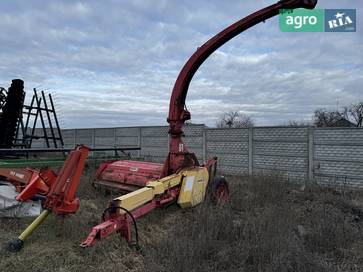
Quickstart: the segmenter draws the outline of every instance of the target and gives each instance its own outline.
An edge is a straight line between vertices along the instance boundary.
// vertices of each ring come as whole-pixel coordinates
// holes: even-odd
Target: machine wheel
[[[229,189],[227,181],[223,176],[217,176],[213,178],[212,178],[208,185],[208,192],[209,200],[214,204],[222,204],[226,202],[228,200],[229,196]]]
[[[10,252],[18,252],[22,249],[24,242],[18,238],[12,240],[6,245],[6,249]]]

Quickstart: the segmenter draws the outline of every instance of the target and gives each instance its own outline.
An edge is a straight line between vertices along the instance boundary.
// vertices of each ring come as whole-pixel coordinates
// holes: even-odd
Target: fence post
[[[313,182],[314,178],[314,128],[310,127],[308,129],[308,180],[309,182]]]
[[[114,142],[114,147],[117,147],[117,128],[115,128],[117,127],[113,128],[113,132]]]
[[[73,148],[75,148],[77,143],[77,129],[74,129],[74,133],[73,144]]]
[[[93,148],[97,147],[94,145],[96,145],[95,141],[96,135],[96,129],[95,128],[91,130],[92,142],[92,148]]]
[[[248,172],[249,176],[252,176],[253,174],[253,128],[249,128],[248,131]]]
[[[141,148],[141,141],[142,133],[142,129],[143,128],[139,127],[138,134],[138,147]],[[141,150],[138,150],[137,153],[139,155],[137,155],[139,159],[141,156]]]
[[[114,140],[113,140],[114,142],[113,147],[116,148],[117,148],[117,129],[115,126],[113,129],[113,136]],[[117,152],[115,148],[114,153],[115,158],[117,156]]]
[[[203,128],[202,135],[202,146],[203,144],[202,149],[203,147],[202,152],[203,162],[205,162],[207,158],[207,145],[206,130],[207,129]]]

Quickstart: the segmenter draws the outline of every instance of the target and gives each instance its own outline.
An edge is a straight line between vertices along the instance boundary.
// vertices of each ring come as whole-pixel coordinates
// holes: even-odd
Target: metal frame
[[[39,98],[36,88],[34,88],[33,91],[34,93],[30,105],[24,105],[22,114],[21,114],[17,129],[16,134],[15,146],[19,146],[25,148],[30,148],[34,139],[45,139],[46,146],[50,149],[52,144],[56,148],[64,146],[64,143],[58,120],[53,100],[51,94],[48,94],[48,98],[42,90]],[[35,130],[38,122],[38,118],[40,119],[43,136],[39,136],[35,135]],[[31,122],[31,117],[34,117],[33,123],[28,134],[28,127]],[[22,137],[18,134],[20,129],[22,133]],[[46,119],[48,123],[49,128],[46,127]],[[47,129],[51,130],[50,131],[50,135],[48,135]],[[43,113],[45,112],[46,116],[44,118]]]

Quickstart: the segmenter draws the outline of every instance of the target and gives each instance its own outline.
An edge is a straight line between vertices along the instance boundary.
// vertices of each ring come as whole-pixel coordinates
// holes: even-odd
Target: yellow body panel
[[[117,203],[117,205],[126,209],[130,211],[152,200],[154,197],[153,189],[151,188],[145,187],[135,191],[122,196],[114,199],[113,201]]]
[[[131,211],[151,201],[154,197],[163,193],[170,188],[177,186],[182,182],[182,186],[178,200],[178,204],[183,208],[195,206],[204,200],[205,193],[208,181],[208,170],[204,167],[195,167],[186,169],[176,174],[171,175],[158,180],[152,181],[149,182],[146,187],[137,190],[114,199],[113,204]],[[122,210],[120,213],[124,213]]]
[[[170,188],[174,187],[180,184],[182,177],[183,171],[177,174],[173,174],[163,178],[157,181],[163,183],[164,189],[165,190],[169,189]]]
[[[161,194],[164,193],[165,190],[164,185],[162,182],[156,181],[152,181],[147,184],[147,187],[152,188],[155,195]]]
[[[164,193],[168,189],[179,185],[182,178],[182,173],[178,174],[174,174],[158,180],[149,182],[146,187],[137,190],[127,194],[114,199],[113,204],[117,206],[122,207],[130,211],[131,211],[151,201],[155,196]],[[124,213],[124,211],[120,211],[120,213]]]
[[[183,173],[183,179],[181,189],[178,200],[178,204],[183,208],[193,207],[193,206],[197,205],[203,201],[205,196],[206,190],[208,183],[209,175],[208,170],[204,167],[196,167],[189,170],[182,171]]]

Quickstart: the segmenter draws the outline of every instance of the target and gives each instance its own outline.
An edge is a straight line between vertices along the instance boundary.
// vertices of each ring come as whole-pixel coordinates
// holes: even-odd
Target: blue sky
[[[29,98],[33,87],[53,92],[63,128],[156,125],[166,125],[170,94],[177,75],[186,61],[197,48],[222,29],[254,11],[274,3],[274,1],[161,0],[55,1],[19,1],[1,0],[0,5],[0,86],[8,87],[13,78],[23,78]],[[246,31],[215,52],[202,66],[191,83],[187,100],[187,105],[192,114],[192,121],[213,126],[220,115],[225,111],[236,110],[252,115],[258,125],[281,125],[290,120],[309,120],[314,110],[322,107],[331,109],[362,100],[363,68],[362,1],[319,0],[317,8],[357,8],[357,33],[284,33],[279,30],[277,16]]]

